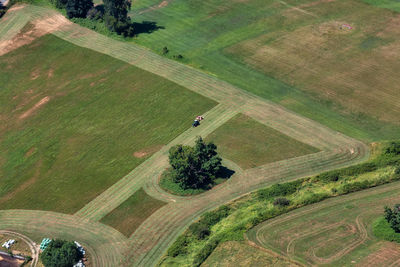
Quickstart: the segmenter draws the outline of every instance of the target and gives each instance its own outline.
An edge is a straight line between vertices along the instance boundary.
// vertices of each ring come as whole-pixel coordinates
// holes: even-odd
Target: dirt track
[[[57,21],[57,27],[51,30],[53,34],[67,41],[111,56],[163,77],[198,93],[222,103],[205,114],[206,119],[199,128],[190,128],[88,204],[74,215],[68,215],[34,211],[0,211],[0,229],[11,229],[28,233],[62,235],[87,239],[80,241],[89,247],[94,258],[95,266],[117,266],[125,257],[127,265],[150,266],[155,265],[167,248],[184,229],[202,213],[251,191],[270,184],[315,174],[325,170],[346,166],[365,160],[369,156],[368,148],[362,143],[285,109],[278,105],[250,94],[214,77],[174,61],[161,57],[142,47],[113,40],[67,21],[63,23],[56,12],[45,8],[29,6],[11,11],[4,18],[6,23],[0,23],[0,44],[11,41],[29,21],[39,24],[43,21]],[[245,171],[239,171],[226,183],[206,193],[193,197],[177,197],[164,192],[158,187],[157,178],[167,165],[167,152],[169,147],[177,143],[191,144],[198,135],[205,136],[220,126],[239,112],[243,113],[291,137],[318,148],[321,152],[292,159],[277,162]],[[133,234],[129,240],[113,229],[96,222],[123,202],[143,186],[147,194],[170,203],[152,214]],[[89,233],[81,238],[78,233]],[[102,228],[107,234],[97,231]]]
[[[382,212],[382,207],[386,204],[394,197],[394,201],[399,199],[397,192],[400,188],[400,182],[394,183],[326,200],[322,202],[301,208],[262,223],[251,230],[247,234],[247,239],[259,246],[272,250],[276,253],[278,253],[293,259],[300,260],[308,266],[331,264],[340,259],[361,246],[371,239],[371,231],[367,229],[363,219],[373,214],[378,214]],[[297,250],[295,246],[303,240],[325,232],[348,224],[351,229],[350,233],[344,234],[343,239],[353,234],[354,238],[345,242],[333,253],[326,257],[319,257],[315,255],[315,250],[320,248],[321,243],[314,247],[311,246],[307,248],[309,254],[301,254]],[[336,218],[342,218],[338,214],[345,212],[341,206],[345,203],[352,203],[356,206],[359,205],[360,210],[355,211],[353,220],[339,221],[336,223],[329,222],[319,223],[311,218],[317,214],[322,218],[328,209],[330,214]],[[288,226],[289,222],[297,224],[297,228],[302,222],[308,224],[310,228],[298,229],[294,235],[289,235],[292,228]],[[279,233],[279,242],[272,241],[267,233]],[[361,202],[366,199],[376,196],[385,195],[389,195],[384,198],[377,200]],[[329,242],[329,238],[335,239],[339,236],[326,235],[323,242]],[[398,258],[392,258],[392,260],[397,262]],[[275,234],[274,239],[278,238]],[[335,211],[332,210],[337,207]]]

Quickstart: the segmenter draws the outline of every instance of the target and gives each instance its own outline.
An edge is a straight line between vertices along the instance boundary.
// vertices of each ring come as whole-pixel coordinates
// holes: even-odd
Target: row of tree
[[[94,6],[93,0],[51,0],[56,7],[60,9],[65,9],[67,14],[68,18],[82,18],[99,19],[103,20],[108,29],[119,34],[123,34],[126,36],[133,36],[133,28],[130,17],[128,16],[128,12],[131,7],[131,2],[128,0],[104,0],[104,5],[98,6]]]

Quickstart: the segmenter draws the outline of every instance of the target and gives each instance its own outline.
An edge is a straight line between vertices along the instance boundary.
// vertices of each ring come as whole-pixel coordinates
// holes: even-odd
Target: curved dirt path
[[[33,223],[31,233],[58,235],[59,231],[73,239],[79,237],[78,233],[87,232],[86,241],[81,242],[89,247],[97,266],[109,266],[126,258],[129,265],[142,266],[154,266],[167,248],[184,229],[202,213],[258,188],[278,182],[286,181],[318,173],[327,170],[350,165],[365,160],[369,155],[368,147],[363,143],[343,135],[313,121],[298,115],[274,103],[241,90],[215,77],[153,53],[147,49],[130,43],[119,42],[62,19],[57,12],[43,7],[26,6],[5,15],[6,24],[0,24],[0,42],[6,42],[12,39],[27,22],[56,21],[58,26],[52,30],[53,34],[71,43],[109,55],[145,70],[156,74],[220,103],[206,114],[206,119],[199,128],[189,129],[89,203],[73,216],[46,212],[40,213],[41,220],[34,218],[31,223],[32,213],[37,216],[37,211],[0,211],[0,229],[11,226],[15,222],[17,230],[28,231],[27,227]],[[178,197],[162,191],[157,184],[158,177],[167,165],[167,152],[170,146],[180,143],[191,144],[197,135],[205,136],[212,132],[239,112],[243,113],[266,125],[286,134],[291,137],[318,148],[321,152],[272,163],[246,171],[238,171],[230,180],[210,191],[194,197]],[[96,222],[122,203],[142,186],[152,196],[170,203],[151,215],[133,234],[129,241],[115,230]],[[107,231],[106,236],[101,232],[96,232],[93,227]],[[40,223],[45,223],[47,228],[39,228]],[[110,246],[108,237],[114,245]],[[6,224],[2,221],[13,222]]]
[[[30,266],[33,267],[34,267],[37,265],[39,258],[39,249],[37,244],[28,237],[24,235],[17,232],[12,231],[0,230],[0,234],[5,234],[14,236],[18,237],[26,243],[29,247],[31,251],[31,255],[32,259]]]

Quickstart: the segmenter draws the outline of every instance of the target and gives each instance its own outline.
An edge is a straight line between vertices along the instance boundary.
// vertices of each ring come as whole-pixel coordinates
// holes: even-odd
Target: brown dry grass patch
[[[308,7],[318,18],[304,14],[292,21],[289,12],[293,7],[288,7],[282,14],[288,17],[288,22],[293,29],[289,30],[277,29],[268,33],[240,43],[226,50],[229,53],[238,55],[248,64],[270,76],[277,78],[310,93],[313,97],[329,101],[342,109],[344,113],[366,114],[371,117],[400,125],[400,79],[395,70],[400,69],[400,16],[383,9],[374,8],[365,4],[354,1],[315,1],[295,8],[303,8]],[[333,9],[335,14],[326,19],[320,19],[328,14],[328,9]],[[360,11],[349,15],[348,9]],[[354,29],[348,29],[342,24],[350,24]],[[297,23],[301,19],[302,23]]]

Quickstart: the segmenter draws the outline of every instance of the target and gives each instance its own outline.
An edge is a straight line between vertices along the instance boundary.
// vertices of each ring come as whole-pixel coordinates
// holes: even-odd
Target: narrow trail
[[[165,78],[220,103],[214,108],[205,114],[206,119],[200,127],[187,130],[85,206],[74,215],[68,215],[49,212],[29,211],[0,211],[0,229],[10,229],[26,233],[48,235],[62,235],[72,238],[80,238],[81,242],[88,246],[94,259],[94,266],[120,266],[125,258],[124,264],[138,266],[154,266],[168,247],[185,228],[202,213],[254,190],[278,182],[282,182],[318,173],[323,171],[355,164],[368,158],[369,150],[365,144],[334,131],[320,124],[296,114],[272,102],[253,95],[215,77],[178,62],[167,59],[135,44],[117,41],[72,23],[62,18],[57,12],[46,8],[34,6],[21,6],[20,10],[13,10],[4,16],[5,23],[0,23],[0,43],[10,41],[29,22],[51,21],[56,19],[58,25],[51,33],[73,44],[108,55]],[[245,171],[239,171],[230,179],[222,185],[200,195],[191,197],[180,197],[169,194],[160,189],[157,182],[159,176],[168,164],[167,157],[168,149],[175,144],[192,144],[198,135],[205,137],[238,113],[243,113],[266,125],[286,134],[291,137],[320,149],[318,153],[272,163]],[[153,213],[128,239],[114,229],[97,222],[103,217],[122,203],[142,187],[153,197],[169,203]]]

